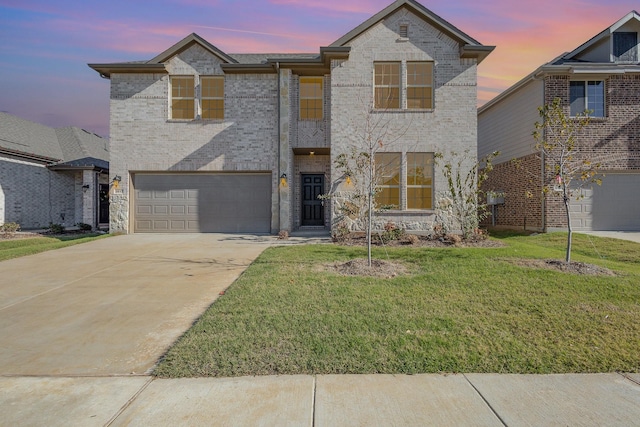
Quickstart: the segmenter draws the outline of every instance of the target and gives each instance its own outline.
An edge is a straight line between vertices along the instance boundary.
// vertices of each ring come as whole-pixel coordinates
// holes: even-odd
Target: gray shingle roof
[[[240,64],[259,64],[266,63],[268,59],[310,59],[317,58],[319,54],[307,53],[259,53],[257,54],[228,54]]]
[[[0,112],[0,150],[14,154],[40,158],[48,163],[67,162],[87,158],[95,158],[105,162],[109,162],[108,140],[85,130],[74,127],[68,127],[55,129],[15,116],[6,113]]]

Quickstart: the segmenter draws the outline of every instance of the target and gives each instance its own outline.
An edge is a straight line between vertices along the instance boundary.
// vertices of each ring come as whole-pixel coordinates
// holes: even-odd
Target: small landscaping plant
[[[92,226],[89,224],[80,222],[75,225],[82,231],[90,231],[92,230]]]
[[[0,235],[5,238],[9,238],[14,236],[20,229],[20,225],[18,223],[12,222],[8,222],[10,223],[5,223],[1,225],[0,226]]]
[[[49,232],[53,234],[63,234],[65,231],[65,227],[61,224],[54,223],[50,223],[48,227]]]

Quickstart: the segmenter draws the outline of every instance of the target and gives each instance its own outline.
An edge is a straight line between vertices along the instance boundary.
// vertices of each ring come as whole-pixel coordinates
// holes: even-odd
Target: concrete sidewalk
[[[200,426],[454,426],[640,426],[640,374],[613,374],[527,375],[470,374],[444,375],[342,375],[246,377],[238,378],[156,379],[146,376],[112,377],[0,377],[0,426],[68,426],[72,425],[93,426]]]

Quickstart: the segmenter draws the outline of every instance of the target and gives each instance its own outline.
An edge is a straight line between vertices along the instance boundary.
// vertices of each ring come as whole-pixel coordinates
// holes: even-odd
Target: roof
[[[346,45],[352,40],[379,22],[383,20],[404,6],[456,41],[460,44],[462,57],[470,57],[477,58],[479,63],[490,53],[494,50],[495,46],[485,46],[426,8],[415,0],[398,0],[393,3],[327,47],[320,47],[320,54],[314,53],[270,53],[227,54],[195,33],[189,35],[151,60],[116,63],[96,63],[88,64],[91,68],[99,72],[102,77],[109,78],[111,73],[116,72],[134,73],[138,72],[151,73],[166,73],[164,62],[195,44],[199,45],[222,61],[222,68],[227,72],[275,72],[275,64],[285,63],[290,66],[301,65],[303,70],[317,70],[318,66],[327,65],[330,59],[348,55],[349,51]]]
[[[544,75],[553,74],[613,74],[640,73],[640,64],[636,64],[605,62],[587,62],[576,58],[593,46],[601,42],[626,23],[633,19],[640,21],[640,14],[634,10],[629,13],[612,25],[601,32],[597,35],[570,52],[565,52],[552,60],[538,67],[532,72],[485,104],[478,109],[478,114],[482,113],[509,96],[531,81],[539,78]]]
[[[0,151],[11,155],[43,162],[49,164],[54,164],[70,162],[85,158],[93,158],[100,162],[101,167],[109,162],[108,140],[90,132],[76,127],[53,128],[2,112],[0,112]]]

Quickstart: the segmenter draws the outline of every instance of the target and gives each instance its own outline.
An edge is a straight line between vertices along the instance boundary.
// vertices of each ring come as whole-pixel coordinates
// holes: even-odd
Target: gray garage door
[[[607,173],[602,180],[602,185],[598,186],[594,184],[592,188],[583,190],[585,197],[581,200],[571,202],[572,218],[575,230],[580,231],[602,230],[617,231],[640,231],[640,174],[634,173]]]
[[[269,233],[271,224],[271,174],[146,174],[135,174],[133,178],[134,194],[134,232],[198,232]]]

